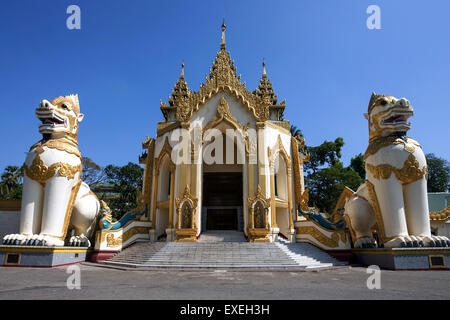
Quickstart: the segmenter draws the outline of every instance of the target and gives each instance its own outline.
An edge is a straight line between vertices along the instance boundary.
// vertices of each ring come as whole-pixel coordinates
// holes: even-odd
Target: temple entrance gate
[[[205,172],[203,175],[203,193],[202,216],[202,231],[211,230],[232,230],[243,231],[244,220],[243,219],[243,183],[242,172]]]

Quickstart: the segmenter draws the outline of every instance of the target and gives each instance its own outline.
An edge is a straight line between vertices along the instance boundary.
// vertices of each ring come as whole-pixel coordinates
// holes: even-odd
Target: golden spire
[[[170,107],[177,106],[181,100],[186,98],[190,95],[190,90],[184,78],[184,61],[183,59],[181,66],[181,70],[179,79],[176,83],[171,96],[169,96],[169,105]]]
[[[263,67],[263,71],[261,80],[259,85],[255,92],[257,95],[264,99],[267,99],[271,104],[272,105],[276,105],[277,101],[277,97],[275,94],[270,81],[267,77],[266,69],[265,66],[266,66],[264,58],[263,59],[262,65]]]
[[[180,79],[183,78],[184,78],[184,61],[183,59],[181,66],[182,67],[181,70]]]
[[[264,57],[263,59],[263,63],[262,61],[263,68],[263,72],[262,77],[265,78],[267,77],[266,71]]]
[[[226,31],[225,19],[223,19],[223,22],[221,27],[222,31],[221,48],[220,46],[221,50],[225,50],[225,29]]]

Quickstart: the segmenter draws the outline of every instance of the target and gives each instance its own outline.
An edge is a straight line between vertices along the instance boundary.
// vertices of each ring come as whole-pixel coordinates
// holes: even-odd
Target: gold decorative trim
[[[197,227],[196,221],[197,217],[196,210],[197,212],[198,199],[191,194],[189,186],[186,186],[182,198],[177,198],[175,199],[177,215],[177,227],[175,230],[177,237],[177,241],[196,241]],[[190,209],[189,216],[185,216],[184,219],[190,220],[191,228],[183,228],[181,223],[182,215],[182,208],[185,202],[189,203]],[[189,229],[191,231],[185,231]]]
[[[120,246],[127,241],[132,237],[137,234],[143,234],[148,235],[149,229],[149,227],[138,226],[129,229],[120,236],[116,238],[114,236],[115,232],[104,232],[101,242],[102,242],[106,239],[107,243],[107,247],[115,247]]]
[[[156,228],[156,213],[158,198],[158,186],[159,182],[160,166],[163,159],[167,156],[169,160],[169,162],[171,173],[172,178],[175,173],[175,165],[172,161],[171,156],[172,149],[168,141],[168,137],[166,137],[162,148],[156,161],[155,168],[155,180],[153,192],[152,220],[152,229]],[[171,195],[175,193],[172,187],[171,189]],[[170,209],[173,202],[169,203],[169,209]],[[173,200],[170,195],[169,199]]]
[[[289,228],[290,230],[294,229],[292,214],[292,190],[291,177],[292,171],[291,158],[287,152],[284,147],[281,139],[281,135],[279,134],[275,145],[272,149],[268,146],[268,154],[270,174],[270,182],[272,202],[272,207],[271,211],[272,219],[272,227],[278,227],[276,219],[275,189],[275,181],[274,177],[275,173],[275,165],[278,155],[281,154],[285,161],[286,167],[287,186],[288,188],[287,192],[288,194],[288,208]]]
[[[151,202],[152,190],[153,176],[154,162],[155,140],[148,138],[146,142],[142,144],[144,148],[147,148],[147,156],[145,162],[145,172],[143,184],[142,205],[145,209],[146,204],[150,209]],[[148,212],[145,220],[150,220],[150,215]]]
[[[292,159],[293,162],[294,180],[295,205],[296,209],[300,203],[302,199],[302,191],[304,187],[302,184],[302,181],[300,171],[300,163],[297,139],[295,137],[291,137],[291,141]]]
[[[244,105],[257,121],[265,121],[269,119],[269,107],[277,101],[258,90],[250,92],[241,81],[240,76],[238,78],[235,66],[231,59],[230,55],[223,46],[220,50],[217,54],[209,75],[206,79],[204,84],[201,84],[199,91],[193,92],[188,88],[184,78],[183,69],[181,75],[169,99],[169,105],[163,102],[160,105],[161,110],[167,110],[172,108],[176,108],[176,114],[177,118],[182,124],[190,121],[194,112],[198,111],[200,107],[206,103],[211,97],[221,91],[225,91],[230,93]]]
[[[395,238],[397,237],[395,236],[387,237],[385,231],[385,226],[383,220],[382,213],[379,204],[378,198],[376,194],[374,185],[368,180],[366,180],[366,184],[370,199],[370,203],[375,214],[377,223],[377,228],[379,235],[380,240],[384,243]],[[404,235],[399,235],[402,236],[406,236]]]
[[[177,121],[177,122],[167,124],[167,125],[163,126],[161,125],[166,123],[162,122],[164,123],[158,123],[157,133],[157,137],[159,137],[165,134],[166,133],[178,128],[181,127],[181,123]]]
[[[116,238],[114,237],[114,233],[109,233],[106,235],[107,247],[114,247],[121,246],[123,242],[122,240],[122,236],[120,236]]]
[[[220,122],[224,121],[228,123],[236,129],[241,131],[242,133],[248,129],[250,125],[248,122],[245,127],[241,125],[239,121],[233,116],[229,108],[228,102],[224,96],[222,96],[219,102],[217,107],[217,111],[215,117],[210,120],[204,127],[202,130],[202,137],[206,131],[217,126]]]
[[[268,237],[270,229],[269,224],[269,217],[268,212],[271,205],[271,198],[265,198],[260,185],[258,185],[256,195],[253,197],[248,197],[247,201],[248,207],[248,242],[264,242],[268,241]],[[258,202],[262,203],[264,211],[264,228],[256,228],[255,225],[257,225],[256,221],[257,217],[255,215],[255,207]]]
[[[390,145],[396,145],[403,144],[406,152],[413,153],[416,146],[420,148],[420,144],[414,140],[408,137],[406,141],[401,138],[397,136],[388,136],[384,137],[380,137],[372,140],[369,144],[364,155],[364,160],[371,156],[377,153],[381,149]]]
[[[21,253],[9,252],[5,254],[4,266],[5,265],[20,265],[21,257],[22,254]],[[18,255],[18,262],[16,263],[9,263],[7,262],[8,260],[9,255]]]
[[[74,166],[66,163],[60,162],[54,163],[48,168],[44,163],[39,154],[37,154],[32,163],[30,167],[24,164],[24,172],[29,178],[42,184],[45,184],[47,180],[54,176],[57,172],[60,177],[65,177],[69,180],[74,179],[76,172],[81,174],[82,168],[81,164]]]
[[[282,154],[284,158],[286,163],[286,167],[288,171],[287,174],[290,175],[291,167],[291,158],[284,147],[280,135],[278,135],[277,141],[275,145],[272,149],[269,146],[268,150],[269,164],[272,175],[274,172],[274,168],[276,161],[275,161],[278,154],[278,152]]]
[[[38,149],[36,150],[37,154],[42,153],[43,149],[41,149],[45,146],[51,149],[55,149],[69,153],[75,155],[81,159],[82,156],[77,143],[75,139],[75,141],[70,140],[67,136],[63,138],[57,139],[51,139],[46,141],[42,140],[35,144],[30,148],[30,152],[34,149]]]
[[[433,269],[438,269],[447,268],[445,256],[443,255],[429,255],[428,257],[429,263],[429,267]],[[433,265],[432,260],[432,258],[437,258],[437,257],[441,258],[443,262],[443,265]]]
[[[338,232],[334,232],[331,234],[331,238],[329,238],[321,232],[315,227],[311,226],[300,226],[302,227],[297,227],[297,234],[301,235],[302,234],[306,234],[310,235],[316,240],[327,247],[334,248],[339,246],[339,237]]]
[[[265,122],[267,126],[268,126],[285,134],[290,135],[291,135],[290,129],[290,125],[288,121],[271,121],[269,120]]]
[[[62,236],[58,239],[64,240],[66,236],[67,233],[70,220],[73,210],[74,205],[76,198],[77,195],[82,182],[81,178],[72,188],[66,212],[62,231]]]
[[[373,175],[375,179],[388,179],[393,172],[395,174],[396,178],[404,184],[408,184],[416,181],[421,179],[425,176],[428,180],[428,169],[426,165],[421,169],[419,167],[419,163],[415,157],[411,153],[400,170],[388,164],[383,164],[375,166],[368,163],[366,163],[366,169]]]

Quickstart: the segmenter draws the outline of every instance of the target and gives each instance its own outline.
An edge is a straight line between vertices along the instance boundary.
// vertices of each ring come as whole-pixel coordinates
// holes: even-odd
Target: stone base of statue
[[[353,249],[352,252],[356,256],[358,263],[365,266],[376,265],[382,269],[399,270],[417,270],[440,269],[450,269],[450,248],[378,248],[376,249]]]
[[[86,261],[92,249],[80,247],[52,247],[24,246],[0,245],[0,266],[38,267],[54,267]]]

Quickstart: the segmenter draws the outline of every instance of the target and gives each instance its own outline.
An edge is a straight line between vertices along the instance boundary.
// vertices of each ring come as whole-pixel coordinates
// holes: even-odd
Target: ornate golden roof
[[[250,92],[241,81],[240,76],[237,76],[237,72],[229,53],[226,49],[225,38],[225,33],[226,27],[224,21],[221,27],[222,31],[222,36],[220,50],[217,54],[210,70],[209,77],[206,77],[204,84],[201,84],[199,91],[194,92],[189,89],[184,78],[184,63],[182,66],[182,72],[169,99],[169,105],[161,101],[160,107],[164,114],[176,107],[176,118],[184,127],[190,121],[192,114],[198,110],[207,100],[220,91],[226,91],[235,96],[253,115],[257,121],[266,121],[269,117],[269,108],[272,107],[284,108],[285,104],[276,105],[277,98],[268,79],[264,67],[263,77],[257,90]]]
[[[172,96],[170,97],[169,98],[169,102],[170,106],[172,106],[177,105],[174,103],[179,101],[180,100],[189,98],[190,90],[184,78],[184,61],[182,64],[182,68],[179,80],[177,81],[175,86],[172,92]]]
[[[265,62],[263,59],[263,73],[258,87],[253,93],[255,94],[265,101],[267,101],[273,106],[277,104],[277,97],[275,94],[270,81],[267,77],[267,75],[265,67]]]

